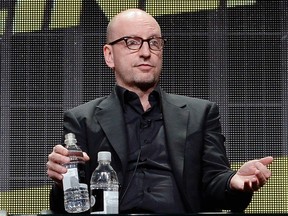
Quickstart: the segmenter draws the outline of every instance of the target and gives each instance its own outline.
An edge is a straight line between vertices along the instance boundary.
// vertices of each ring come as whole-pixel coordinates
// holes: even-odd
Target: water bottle
[[[69,151],[70,163],[64,164],[67,169],[67,173],[63,174],[63,178],[62,183],[63,181],[64,199],[64,204],[65,210],[69,213],[79,213],[87,211],[90,209],[90,204],[88,186],[84,183],[85,179],[85,163],[83,159],[83,153],[77,144],[74,133],[68,133],[65,137],[65,143],[66,147]]]
[[[98,152],[98,165],[92,174],[90,183],[91,197],[90,201],[91,205],[90,212],[92,214],[118,214],[119,210],[119,187],[118,178],[116,173],[110,164],[111,160],[111,153],[106,151]]]

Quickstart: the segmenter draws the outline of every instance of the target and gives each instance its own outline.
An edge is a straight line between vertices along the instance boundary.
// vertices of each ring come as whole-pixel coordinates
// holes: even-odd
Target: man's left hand
[[[253,160],[249,161],[242,165],[235,175],[232,178],[230,182],[230,187],[232,190],[236,190],[246,192],[253,192],[258,190],[267,182],[271,175],[271,171],[266,167],[269,165],[273,162],[273,157],[269,156],[265,157],[258,160]]]

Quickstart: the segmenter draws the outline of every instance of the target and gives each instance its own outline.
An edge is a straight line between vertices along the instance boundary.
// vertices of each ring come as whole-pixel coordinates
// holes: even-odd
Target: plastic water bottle
[[[98,152],[98,165],[92,174],[90,183],[91,197],[91,205],[90,214],[118,214],[119,210],[119,187],[118,178],[116,173],[110,164],[111,160],[111,153],[106,151]]]
[[[63,180],[64,200],[64,204],[65,210],[69,213],[79,213],[87,211],[90,209],[90,204],[88,188],[87,184],[84,183],[85,177],[85,163],[83,159],[83,153],[77,144],[74,133],[70,133],[65,136],[65,143],[66,147],[69,151],[70,163],[64,165],[67,169],[67,173],[63,174]]]

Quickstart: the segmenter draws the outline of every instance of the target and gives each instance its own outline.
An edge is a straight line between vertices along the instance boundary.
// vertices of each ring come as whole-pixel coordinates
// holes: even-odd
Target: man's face
[[[154,87],[158,83],[161,71],[162,63],[162,58],[163,50],[155,51],[150,49],[148,43],[144,42],[142,46],[139,50],[132,50],[127,47],[125,41],[123,40],[113,45],[106,45],[108,47],[105,55],[105,46],[104,51],[107,65],[114,69],[117,84],[128,89],[132,90],[136,88],[144,91]],[[154,19],[148,16],[137,16],[135,17],[125,18],[118,21],[114,28],[112,41],[113,41],[125,36],[139,37],[145,40],[154,37],[161,37],[161,32],[160,27]],[[108,63],[106,58],[110,59]]]

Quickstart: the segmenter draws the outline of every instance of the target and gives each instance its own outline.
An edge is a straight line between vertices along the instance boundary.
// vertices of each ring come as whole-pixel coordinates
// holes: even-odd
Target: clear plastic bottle
[[[83,159],[83,153],[79,146],[76,144],[77,142],[73,133],[70,133],[65,135],[65,143],[66,147],[69,151],[70,163],[63,165],[68,169],[67,173],[63,174],[63,180],[64,200],[64,204],[65,210],[69,213],[79,213],[87,211],[90,209],[90,204],[88,186],[84,183],[85,177],[85,163]]]
[[[116,173],[110,164],[111,160],[111,153],[106,151],[98,152],[98,165],[92,174],[90,183],[91,197],[91,205],[90,214],[118,214],[119,210],[119,185],[118,178]]]

